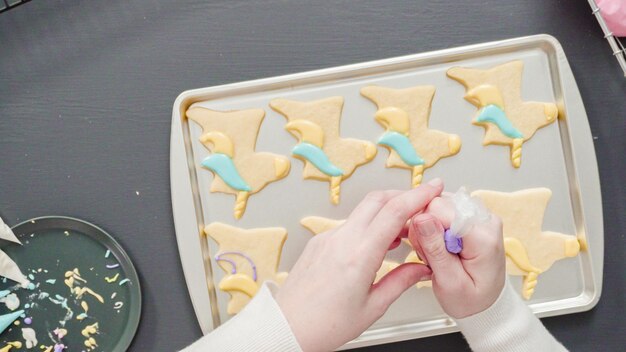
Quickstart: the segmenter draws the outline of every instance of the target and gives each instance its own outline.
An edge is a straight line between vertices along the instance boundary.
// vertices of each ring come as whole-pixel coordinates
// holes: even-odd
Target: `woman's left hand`
[[[343,225],[333,230],[317,235],[310,240],[285,282],[276,294],[276,300],[287,320],[299,344],[304,351],[324,351],[333,350],[357,337],[383,315],[391,304],[406,290],[421,280],[430,278],[431,270],[423,265],[412,263],[403,264],[390,272],[377,283],[373,284],[376,274],[388,250],[400,235],[406,231],[406,223],[414,215],[424,210],[431,200],[442,193],[443,181],[435,179],[410,191],[385,191],[369,193],[355,209]]]

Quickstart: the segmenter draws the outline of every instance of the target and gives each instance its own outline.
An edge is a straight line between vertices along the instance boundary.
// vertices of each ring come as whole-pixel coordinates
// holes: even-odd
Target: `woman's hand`
[[[409,240],[421,258],[427,262],[432,270],[433,290],[439,302],[447,314],[454,318],[463,318],[483,311],[491,306],[498,298],[503,288],[505,281],[505,260],[502,233],[502,224],[500,219],[492,214],[488,223],[474,226],[470,233],[463,237],[463,248],[459,255],[449,253],[446,249],[443,237],[444,228],[449,228],[455,215],[454,205],[450,201],[444,198],[435,198],[430,204],[426,212],[413,216],[409,229]]]
[[[283,285],[276,294],[276,300],[287,320],[299,344],[304,351],[324,351],[333,350],[357,337],[385,313],[388,308],[403,292],[422,279],[429,278],[431,271],[424,265],[409,263],[397,267],[374,285],[373,282],[387,251],[401,234],[406,231],[406,223],[414,215],[425,210],[432,199],[438,196],[443,188],[442,180],[436,179],[411,191],[384,191],[370,193],[355,209],[344,224],[336,229],[318,235],[311,239]]]

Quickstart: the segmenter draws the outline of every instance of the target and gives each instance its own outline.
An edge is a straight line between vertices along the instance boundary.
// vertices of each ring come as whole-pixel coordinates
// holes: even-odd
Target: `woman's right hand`
[[[438,197],[431,201],[426,212],[413,216],[409,229],[409,240],[422,259],[427,262],[432,270],[432,280],[434,293],[445,312],[450,316],[457,319],[464,318],[481,312],[490,307],[498,298],[505,284],[505,259],[502,234],[502,224],[500,219],[492,213],[488,222],[474,226],[471,232],[463,237],[463,249],[458,255],[452,254],[446,250],[443,234],[444,230],[450,227],[455,215],[455,208],[451,201],[445,198]]]

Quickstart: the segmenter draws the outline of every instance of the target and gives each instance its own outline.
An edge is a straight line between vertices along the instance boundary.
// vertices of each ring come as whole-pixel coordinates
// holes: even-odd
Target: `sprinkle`
[[[108,264],[107,263],[106,268],[111,269],[112,269],[116,268],[120,266],[119,263],[115,263],[117,264]]]
[[[34,278],[33,274],[29,274],[28,277],[30,280],[34,280]]]
[[[110,256],[111,252],[112,251],[108,250],[105,252],[105,258],[108,258]]]
[[[30,308],[30,304],[27,303],[23,306],[27,309]]]
[[[33,290],[35,289],[35,285],[33,283],[29,283],[27,287],[28,290]]]
[[[123,302],[119,301],[115,302],[115,303],[113,308],[117,310],[122,308],[123,304]]]
[[[19,320],[15,320],[17,321],[14,321],[14,325],[19,326],[20,324]]]
[[[28,325],[30,325],[32,322],[32,318],[30,317],[28,317],[24,319],[24,323]]]
[[[111,296],[111,299],[114,299],[116,297],[117,293],[118,292],[114,292]]]
[[[42,272],[42,268],[38,268],[37,271],[37,272],[41,273]]]
[[[67,231],[64,231],[64,233],[67,237],[68,236],[71,234]]]
[[[49,279],[45,281],[47,282],[45,283],[54,284],[56,283],[56,279]]]
[[[120,287],[121,286],[125,284],[130,282],[131,281],[127,278],[124,279],[119,282]]]
[[[61,339],[65,336],[67,335],[67,330],[65,329],[56,328],[53,332],[59,339]]]
[[[109,277],[105,277],[106,282],[110,283],[114,282],[118,279],[119,275],[119,273],[116,274],[116,275],[110,278]]]

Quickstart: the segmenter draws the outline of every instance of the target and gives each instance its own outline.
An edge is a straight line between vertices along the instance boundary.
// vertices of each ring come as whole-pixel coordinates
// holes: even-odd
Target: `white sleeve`
[[[222,352],[235,351],[257,351],[261,352],[268,351],[287,351],[302,352],[300,347],[277,303],[274,299],[272,291],[277,288],[271,283],[264,283],[257,294],[242,311],[215,330],[200,339],[182,351],[191,352],[218,351]]]
[[[548,332],[539,319],[535,316],[507,282],[504,287],[499,297],[493,305],[484,311],[465,318],[455,320],[473,351],[478,352],[518,352],[567,351],[567,349],[562,345]]]

